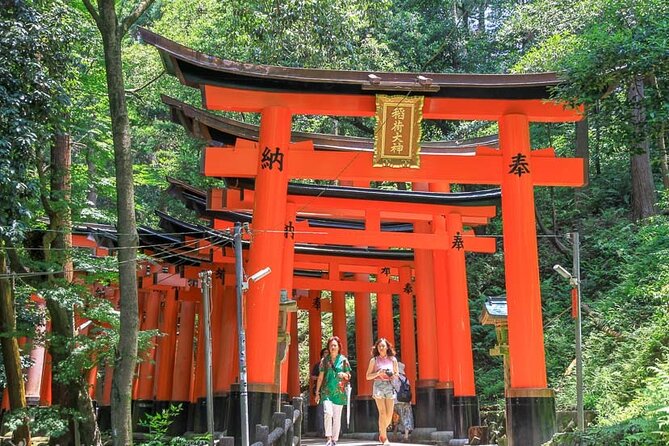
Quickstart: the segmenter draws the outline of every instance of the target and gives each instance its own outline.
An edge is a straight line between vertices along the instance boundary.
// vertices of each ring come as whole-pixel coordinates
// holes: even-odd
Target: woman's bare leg
[[[390,398],[385,398],[387,399],[383,399],[384,407],[386,416],[385,423],[385,430],[392,422],[392,417],[394,409],[394,399]]]
[[[383,442],[387,437],[387,427],[389,423],[387,422],[386,405],[385,403],[386,399],[380,398],[374,398],[379,414],[378,420],[378,424],[380,441]]]

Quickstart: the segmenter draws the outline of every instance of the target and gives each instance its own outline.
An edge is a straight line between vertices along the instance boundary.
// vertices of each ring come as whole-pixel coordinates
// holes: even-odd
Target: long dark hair
[[[375,343],[372,349],[372,353],[374,357],[376,357],[380,356],[379,349],[378,351],[378,346],[381,342],[385,342],[385,343],[387,347],[387,356],[389,357],[393,357],[395,356],[395,352],[393,347],[391,343],[385,338],[379,338]]]

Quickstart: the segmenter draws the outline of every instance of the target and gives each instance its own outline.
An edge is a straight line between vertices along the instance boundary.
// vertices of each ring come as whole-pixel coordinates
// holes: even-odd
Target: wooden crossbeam
[[[404,168],[373,168],[373,154],[368,152],[353,153],[301,150],[285,152],[283,168],[286,170],[290,179],[308,178],[320,180],[431,182],[444,182],[466,184],[501,184],[503,178],[509,171],[509,166],[512,160],[503,158],[501,151],[482,150],[474,156],[422,155],[420,169]],[[206,147],[204,154],[204,162],[202,171],[205,176],[255,178],[259,167],[259,150],[255,148],[236,149],[216,147]],[[543,152],[531,155],[528,164],[535,186],[584,186],[583,160],[579,158],[556,158]]]
[[[296,277],[293,280],[293,287],[296,289],[323,290],[368,293],[402,294],[404,284],[394,281],[387,283],[369,282],[345,280],[327,279]]]
[[[274,92],[248,89],[241,92],[236,88],[202,85],[205,107],[210,110],[220,110],[246,112],[259,112],[268,107],[284,107],[294,114],[345,116],[374,116],[376,111],[375,95],[366,95]],[[568,109],[560,103],[538,99],[483,99],[432,97],[424,97],[423,119],[470,120],[488,120],[495,121],[508,114],[521,114],[527,116],[530,122],[573,122],[582,119],[582,107],[575,109]]]
[[[295,230],[295,242],[306,243],[344,245],[375,247],[382,247],[444,250],[451,249],[452,241],[443,233],[428,234],[424,233],[406,233],[386,232],[367,230],[350,230],[327,228],[304,228]],[[480,237],[474,236],[473,232],[468,232],[463,235],[464,250],[468,252],[494,253],[496,246],[495,239],[490,237]]]

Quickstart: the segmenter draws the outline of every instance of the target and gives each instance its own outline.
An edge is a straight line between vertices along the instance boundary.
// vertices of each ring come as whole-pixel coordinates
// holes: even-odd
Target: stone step
[[[437,444],[442,445],[448,445],[451,440],[453,439],[454,435],[453,431],[435,431],[430,434],[430,439]]]
[[[431,437],[432,433],[437,432],[437,429],[432,427],[417,427],[411,432],[410,437],[411,439],[417,441],[431,441],[432,439]]]
[[[374,432],[375,433],[349,433],[341,434],[340,437],[342,438],[349,439],[353,439],[369,441],[378,441],[378,433]]]

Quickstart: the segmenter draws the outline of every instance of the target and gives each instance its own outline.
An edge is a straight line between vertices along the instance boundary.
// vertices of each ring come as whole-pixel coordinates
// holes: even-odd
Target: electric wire
[[[71,270],[63,270],[39,272],[39,271],[23,273],[0,273],[0,278],[23,278],[36,277],[48,275],[82,272],[90,272],[90,269],[73,269]],[[207,246],[203,247],[198,246],[192,249],[184,251],[180,251],[162,256],[159,257],[155,256],[157,260],[164,261],[164,260],[184,255],[204,249],[214,247],[218,247],[222,248],[233,242],[230,240],[221,240],[217,242],[216,241]],[[197,239],[189,242],[185,242],[186,247],[189,247],[198,244],[203,241],[208,241],[220,238],[219,234],[211,234],[210,236],[203,239]],[[115,262],[119,265],[132,262],[141,262],[141,260],[135,259],[128,260]],[[117,269],[103,269],[102,272],[117,272]],[[206,259],[196,259],[201,260],[206,263]]]

